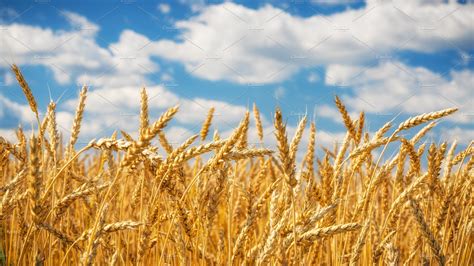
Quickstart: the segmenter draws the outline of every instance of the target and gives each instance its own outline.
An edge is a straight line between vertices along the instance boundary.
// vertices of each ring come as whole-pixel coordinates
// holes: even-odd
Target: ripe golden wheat
[[[40,122],[36,101],[19,68],[11,66],[38,122],[38,133],[27,135],[19,127],[16,144],[0,137],[0,265],[107,265],[264,265],[273,264],[312,265],[418,265],[422,264],[473,265],[474,169],[473,149],[470,144],[466,149],[456,152],[456,145],[420,143],[424,135],[436,125],[434,121],[457,111],[448,109],[412,117],[398,125],[391,135],[386,135],[394,125],[387,123],[372,135],[364,130],[365,116],[363,112],[353,121],[341,100],[336,97],[335,102],[348,132],[341,145],[317,150],[318,137],[315,123],[310,123],[308,147],[299,147],[308,119],[302,118],[293,137],[288,138],[284,115],[278,108],[275,113],[274,123],[277,148],[273,150],[260,148],[265,141],[259,109],[253,105],[253,118],[248,111],[236,129],[224,140],[217,134],[208,137],[215,109],[210,109],[199,134],[176,146],[169,143],[164,130],[178,111],[178,107],[169,108],[157,121],[149,121],[147,90],[142,88],[139,135],[137,139],[122,131],[122,139],[115,133],[109,137],[91,141],[79,150],[75,149],[87,100],[87,86],[81,91],[69,141],[62,141],[56,122],[54,102],[50,103],[45,117]],[[247,141],[250,120],[254,118],[260,144],[254,146]],[[396,147],[392,156],[375,153],[377,149],[384,149],[389,145]],[[424,123],[429,123],[410,139],[406,131]],[[305,150],[303,160],[299,163],[297,153]]]

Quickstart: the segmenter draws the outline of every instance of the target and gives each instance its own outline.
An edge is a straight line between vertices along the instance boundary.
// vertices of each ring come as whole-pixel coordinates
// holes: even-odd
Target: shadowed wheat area
[[[215,110],[211,108],[199,134],[191,137],[179,145],[169,145],[164,130],[179,110],[178,106],[170,108],[156,121],[149,121],[146,89],[142,89],[139,136],[136,140],[125,132],[91,141],[79,150],[75,148],[87,99],[87,87],[82,88],[69,140],[61,139],[56,122],[54,101],[49,104],[46,116],[40,121],[37,104],[20,70],[13,64],[12,69],[37,120],[37,129],[33,134],[17,130],[17,141],[12,143],[0,137],[0,227],[1,231],[0,254],[1,265],[191,265],[371,265],[473,265],[473,146],[456,152],[456,143],[429,144],[423,137],[436,125],[436,121],[455,112],[454,108],[418,115],[398,124],[387,123],[372,135],[364,130],[364,112],[356,119],[351,118],[341,100],[336,97],[335,102],[347,130],[345,137],[338,145],[317,151],[318,133],[315,125],[302,118],[293,137],[287,135],[284,114],[277,108],[273,120],[277,145],[274,150],[250,146],[247,137],[250,121],[254,119],[260,141],[265,144],[258,107],[254,106],[227,138],[208,134]],[[308,147],[299,145],[305,130],[309,130]],[[384,154],[389,144],[397,150],[391,155]],[[296,159],[299,152],[305,153],[301,162]]]

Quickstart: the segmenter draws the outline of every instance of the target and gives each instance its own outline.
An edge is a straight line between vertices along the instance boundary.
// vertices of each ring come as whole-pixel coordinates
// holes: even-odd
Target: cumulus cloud
[[[342,124],[341,115],[337,109],[333,106],[322,104],[324,105],[316,106],[314,112],[319,117],[328,118],[334,121]]]
[[[2,30],[0,56],[14,62],[0,60],[0,67],[6,68],[9,63],[43,66],[53,71],[55,79],[62,84],[75,83],[92,85],[83,131],[85,136],[98,136],[108,128],[121,128],[131,132],[137,128],[130,116],[137,116],[139,108],[139,86],[146,85],[155,116],[173,104],[180,103],[183,110],[177,117],[177,129],[201,123],[209,106],[216,106],[216,122],[224,125],[237,123],[244,111],[245,107],[208,99],[181,97],[163,86],[158,86],[149,79],[150,74],[167,78],[159,64],[152,60],[156,56],[182,63],[190,74],[209,80],[226,80],[238,83],[272,83],[282,81],[303,68],[314,66],[328,66],[324,79],[327,84],[353,87],[353,94],[344,98],[349,107],[375,113],[399,110],[409,113],[417,113],[457,105],[463,110],[455,119],[463,124],[473,120],[472,97],[473,72],[469,70],[452,71],[446,75],[438,74],[424,68],[411,67],[395,61],[373,64],[382,56],[404,50],[429,53],[455,48],[461,51],[472,44],[474,33],[472,22],[473,4],[461,5],[455,2],[429,2],[419,1],[401,2],[369,1],[364,8],[351,9],[329,15],[316,15],[305,18],[292,15],[281,9],[268,5],[255,9],[228,2],[217,5],[196,5],[192,8],[197,14],[186,20],[176,22],[175,27],[180,30],[176,39],[153,40],[132,30],[123,30],[117,41],[105,47],[100,46],[95,39],[100,27],[80,15],[69,12],[62,13],[72,27],[65,31],[16,23],[6,24],[0,21]],[[70,125],[76,101],[69,101],[60,106],[57,118]],[[3,97],[2,105],[9,110],[16,110],[27,119],[21,106]],[[334,115],[334,110],[322,106],[322,114],[328,117]],[[307,80],[314,83],[318,79],[310,75]],[[372,67],[359,67],[369,62]],[[283,97],[280,89],[275,96]]]
[[[90,34],[92,35],[96,34],[99,29],[99,28],[96,24],[92,23],[86,18],[76,13],[75,13],[68,11],[61,11],[64,16],[74,28],[74,29],[82,32],[86,34]]]
[[[313,72],[312,72],[308,75],[307,80],[310,83],[316,83],[321,80],[320,79],[320,78],[318,74]]]
[[[274,97],[278,100],[283,98],[285,96],[285,92],[286,92],[285,88],[280,86],[280,87],[277,88],[274,93]]]
[[[15,130],[11,129],[6,129],[0,128],[0,136],[7,140],[7,141],[14,142],[17,140],[15,132]]]
[[[0,84],[0,85],[7,86],[11,85],[13,84],[15,79],[13,75],[9,72],[5,72],[3,76],[3,80]]]
[[[306,18],[295,16],[270,5],[255,9],[228,2],[217,5],[206,6],[199,14],[186,20],[178,21],[175,26],[182,31],[179,40],[159,40],[150,44],[150,53],[183,63],[189,73],[202,78],[212,80],[228,80],[240,83],[270,83],[284,80],[303,67],[331,64],[361,63],[376,60],[381,56],[403,50],[422,52],[434,52],[454,46],[461,50],[467,48],[474,39],[474,29],[470,15],[474,10],[474,5],[461,5],[454,2],[444,3],[436,3],[421,1],[390,2],[384,1],[369,1],[364,8],[327,15],[316,15]]]
[[[372,67],[367,67],[340,65],[330,65],[327,69],[326,83],[330,85],[338,85],[343,84],[352,88],[353,96],[345,96],[344,100],[353,110],[364,110],[371,113],[393,116],[400,112],[407,114],[417,114],[450,107],[458,107],[460,111],[449,118],[460,123],[472,123],[474,112],[473,98],[474,94],[472,87],[474,83],[474,72],[470,70],[451,71],[445,74],[439,74],[422,67],[414,67],[395,61],[386,61]]]
[[[0,39],[2,43],[2,49],[0,49],[0,55],[4,60],[0,60],[0,67],[6,68],[10,64],[15,63],[21,65],[40,65],[48,68],[52,70],[57,81],[62,84],[70,82],[72,78],[80,72],[94,71],[101,68],[112,65],[112,59],[110,51],[102,48],[95,42],[94,38],[98,30],[98,26],[90,22],[85,18],[74,13],[68,12],[64,12],[64,16],[70,23],[73,29],[69,31],[56,31],[46,28],[15,23],[6,25],[0,24],[2,31]]]
[[[80,73],[82,80],[94,80],[93,73],[109,71],[119,75],[130,75],[132,82],[144,81],[139,77],[159,71],[159,66],[152,61],[153,55],[182,63],[190,74],[209,80],[227,80],[239,83],[272,83],[285,80],[304,67],[334,64],[360,64],[378,60],[380,56],[405,50],[421,52],[433,52],[454,47],[461,51],[474,41],[474,29],[470,15],[474,10],[474,5],[453,3],[426,3],[422,1],[401,2],[369,1],[365,7],[327,15],[316,15],[305,18],[290,14],[284,10],[268,5],[255,9],[228,2],[216,5],[200,6],[199,13],[185,20],[177,21],[174,26],[180,31],[176,40],[161,39],[152,40],[132,30],[123,30],[118,41],[105,48],[100,47],[94,39],[99,27],[78,14],[67,12],[62,12],[73,27],[72,31],[53,31],[49,29],[19,24],[2,25],[6,33],[2,38],[6,48],[0,51],[0,56],[14,59],[17,63],[40,64],[51,68],[59,82],[66,83]],[[102,78],[103,83],[111,81]]]
[[[192,12],[198,12],[202,10],[206,7],[206,0],[179,0],[180,3],[190,8]]]
[[[441,134],[440,139],[445,140],[451,142],[456,141],[460,144],[465,145],[469,145],[473,140],[472,136],[474,136],[474,129],[466,129],[458,127],[453,127],[455,128],[450,128],[448,129],[446,128],[441,131]]]
[[[163,14],[168,14],[171,10],[171,8],[169,4],[164,3],[160,3],[158,6],[158,10]]]
[[[157,85],[149,79],[150,75],[160,73],[160,66],[152,60],[149,46],[151,42],[147,37],[130,30],[124,30],[117,42],[109,44],[107,48],[100,47],[94,37],[100,29],[84,17],[70,12],[62,12],[73,28],[68,31],[61,30],[55,31],[50,29],[20,24],[4,25],[6,34],[2,36],[6,49],[0,49],[0,55],[6,58],[13,58],[13,62],[0,61],[0,67],[7,68],[9,63],[16,63],[22,65],[41,65],[53,71],[56,81],[64,84],[74,82],[91,86],[88,95],[86,112],[81,130],[81,138],[101,137],[114,129],[119,128],[132,133],[138,129],[138,118],[140,106],[140,86],[146,86],[149,97],[150,115],[154,118],[158,118],[159,114],[174,105],[179,104],[181,109],[176,118],[176,122],[189,128],[195,127],[203,121],[209,108],[213,105],[216,109],[214,124],[228,127],[234,127],[246,111],[245,107],[210,99],[181,97],[162,85]],[[28,123],[35,119],[28,106],[21,105],[0,95],[0,117],[6,111],[16,113],[20,122]],[[78,99],[72,99],[60,104],[57,111],[58,124],[62,126],[61,131],[68,136]],[[167,73],[162,73],[163,80],[170,80],[173,78]],[[4,83],[11,83],[11,76],[5,76]]]
[[[31,123],[35,121],[35,116],[32,112],[29,106],[27,105],[20,104],[9,99],[5,97],[0,94],[0,108],[0,119],[4,117],[6,112],[13,114],[18,118],[20,122],[27,124]]]

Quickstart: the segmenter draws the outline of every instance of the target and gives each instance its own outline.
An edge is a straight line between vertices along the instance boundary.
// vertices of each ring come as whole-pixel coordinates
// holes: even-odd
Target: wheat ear
[[[202,126],[200,133],[201,140],[203,141],[205,140],[207,136],[212,122],[213,116],[215,109],[214,107],[211,107],[208,112],[207,116]]]
[[[87,95],[87,90],[88,90],[87,86],[83,86],[83,87],[80,93],[79,102],[76,111],[71,130],[71,135],[69,143],[69,147],[73,149],[73,147],[77,141],[80,130],[81,123],[83,116],[85,107],[85,103]]]
[[[445,264],[445,258],[443,254],[440,246],[438,242],[435,238],[428,225],[425,220],[423,213],[419,205],[416,201],[412,199],[410,202],[411,208],[412,206],[413,213],[419,226],[420,230],[422,234],[427,240],[430,247],[433,253],[441,266]]]
[[[457,108],[450,108],[442,110],[428,113],[427,113],[412,117],[406,120],[400,124],[396,131],[397,132],[411,128],[421,124],[427,122],[437,119],[438,119],[451,114],[457,111],[459,109]]]
[[[345,106],[342,102],[339,97],[335,96],[335,102],[336,106],[341,114],[343,119],[344,124],[348,130],[349,133],[352,139],[356,140],[357,138],[357,133],[351,118],[350,117]]]
[[[263,139],[263,130],[261,118],[259,110],[256,104],[254,102],[253,107],[253,112],[256,124],[257,132],[257,134],[261,142]]]
[[[142,141],[145,136],[146,131],[149,125],[149,120],[148,101],[148,96],[145,88],[142,88],[141,92],[140,93],[141,99],[140,118],[140,127],[139,125],[140,141],[141,139]]]
[[[14,73],[16,78],[26,97],[28,102],[31,109],[35,114],[39,125],[39,118],[38,109],[36,101],[28,84],[24,78],[19,68],[14,64],[10,67]]]
[[[351,266],[356,265],[360,258],[360,254],[365,243],[366,238],[368,231],[370,223],[370,220],[367,220],[362,228],[356,243],[353,248],[350,259],[350,264]]]

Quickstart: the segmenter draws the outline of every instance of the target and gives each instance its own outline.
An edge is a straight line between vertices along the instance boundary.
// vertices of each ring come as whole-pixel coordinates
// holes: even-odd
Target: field
[[[75,149],[87,100],[87,86],[82,89],[69,139],[63,139],[58,130],[55,115],[55,103],[49,104],[46,116],[41,120],[35,99],[24,77],[16,66],[11,67],[37,120],[37,130],[31,134],[18,129],[16,143],[0,138],[0,234],[0,265],[7,265],[195,265],[370,265],[473,265],[473,216],[474,149],[471,145],[464,149],[456,149],[456,143],[427,143],[423,137],[436,125],[436,121],[457,111],[453,108],[414,116],[399,124],[387,123],[373,134],[366,133],[364,112],[355,119],[350,116],[341,100],[336,97],[335,102],[347,131],[345,138],[335,147],[319,148],[317,127],[305,118],[300,121],[294,136],[288,136],[284,114],[277,108],[273,118],[277,148],[269,149],[248,145],[249,120],[254,119],[260,142],[265,143],[257,105],[243,117],[237,128],[226,139],[210,132],[214,109],[210,109],[199,135],[193,136],[180,145],[170,145],[164,130],[179,110],[179,106],[168,109],[157,121],[149,121],[146,89],[141,91],[141,101],[139,137],[134,139],[126,132],[91,141],[85,146]],[[309,130],[309,146],[299,145],[305,130]],[[395,146],[396,152],[387,155],[387,145]],[[305,154],[302,161],[295,159],[301,150]]]

